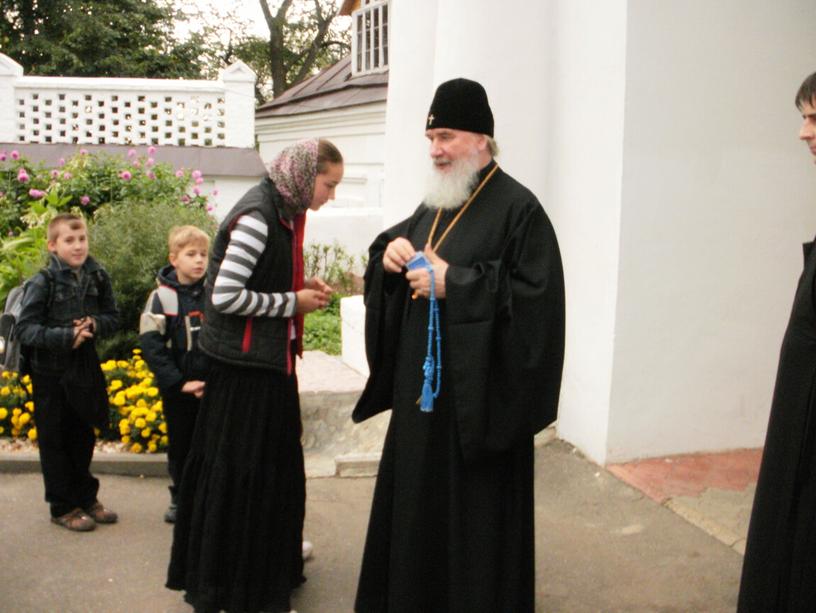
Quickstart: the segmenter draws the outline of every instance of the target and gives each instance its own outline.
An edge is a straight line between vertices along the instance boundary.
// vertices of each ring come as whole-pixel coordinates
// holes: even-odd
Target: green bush
[[[331,245],[319,243],[308,244],[304,249],[304,268],[306,279],[316,275],[321,278],[337,292],[343,295],[349,295],[361,292],[361,279],[357,272],[363,270],[365,262],[363,257],[356,257],[350,254],[337,242]]]
[[[331,355],[339,355],[341,351],[340,295],[335,293],[332,297],[328,306],[324,309],[315,311],[306,315],[304,325],[304,350],[319,350]]]
[[[121,332],[114,337],[99,343],[100,354],[103,358],[128,355],[137,344],[139,317],[148,294],[155,286],[156,273],[167,261],[167,235],[173,226],[191,224],[199,227],[213,237],[216,227],[216,220],[202,208],[161,202],[134,203],[124,206],[104,206],[98,210],[89,229],[90,251],[110,274],[121,317]]]

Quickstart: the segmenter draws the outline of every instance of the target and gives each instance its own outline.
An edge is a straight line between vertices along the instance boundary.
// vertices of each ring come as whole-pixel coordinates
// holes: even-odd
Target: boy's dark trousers
[[[34,419],[37,430],[40,458],[45,487],[45,499],[51,506],[51,517],[59,517],[78,507],[87,509],[96,501],[99,483],[91,474],[89,469],[94,450],[95,438],[93,428],[81,419],[78,414],[68,403],[59,376],[32,373],[32,381],[35,410]]]
[[[200,402],[193,394],[179,392],[170,394],[163,394],[163,410],[168,430],[168,469],[172,482],[170,488],[173,504],[177,499],[177,493],[182,477],[184,466],[191,444]]]

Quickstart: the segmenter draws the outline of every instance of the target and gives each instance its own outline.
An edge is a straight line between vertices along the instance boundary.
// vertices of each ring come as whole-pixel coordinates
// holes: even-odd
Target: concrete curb
[[[91,464],[91,472],[98,474],[107,474],[124,476],[147,477],[167,477],[167,457],[165,453],[155,454],[136,454],[128,452],[117,452],[113,453],[96,453]],[[38,452],[2,452],[0,456],[0,473],[39,473],[41,469]]]

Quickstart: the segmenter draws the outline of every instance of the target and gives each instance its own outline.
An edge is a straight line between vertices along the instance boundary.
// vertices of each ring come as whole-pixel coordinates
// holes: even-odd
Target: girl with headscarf
[[[218,228],[207,271],[205,320],[199,335],[199,345],[211,362],[192,446],[183,475],[168,576],[167,587],[186,591],[185,599],[199,612],[289,612],[290,592],[303,582],[302,532],[305,506],[305,484],[298,389],[293,360],[302,352],[303,314],[328,305],[331,289],[319,278],[304,279],[302,246],[306,210],[317,210],[331,198],[343,174],[342,156],[330,141],[313,139],[287,147],[270,165],[269,175],[240,199]]]

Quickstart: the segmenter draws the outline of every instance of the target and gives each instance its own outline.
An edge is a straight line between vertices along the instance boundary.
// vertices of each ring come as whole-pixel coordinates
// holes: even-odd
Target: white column
[[[220,72],[220,78],[225,88],[225,96],[226,146],[237,147],[254,147],[255,142],[254,127],[254,110],[255,106],[254,89],[256,75],[246,64],[239,60]]]
[[[22,66],[4,54],[0,53],[0,102],[0,142],[11,142],[15,141],[15,110],[16,106],[15,95],[15,84],[18,79],[23,76],[23,70]]]

